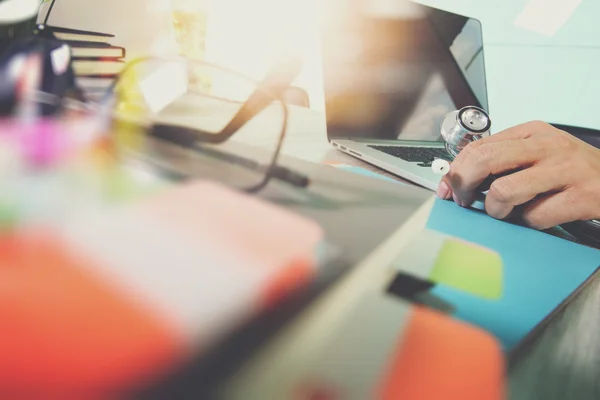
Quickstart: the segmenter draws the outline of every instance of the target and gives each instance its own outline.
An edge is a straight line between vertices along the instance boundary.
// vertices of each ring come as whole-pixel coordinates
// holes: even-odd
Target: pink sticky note
[[[318,266],[317,259],[323,234],[318,224],[301,216],[252,196],[210,182],[194,182],[169,189],[145,201],[109,212],[83,215],[63,228],[65,241],[80,254],[97,261],[94,274],[114,283],[168,321],[182,335],[206,345],[217,335],[259,311],[272,306],[294,291],[300,289],[315,277]]]
[[[165,224],[201,246],[208,246],[215,252],[224,254],[242,261],[241,265],[252,270],[254,274],[265,274],[267,284],[262,289],[262,298],[269,303],[291,287],[298,286],[315,273],[317,248],[323,238],[322,229],[317,223],[268,202],[215,183],[200,181],[177,187],[162,193],[136,207],[137,211],[141,211],[154,218],[160,219]]]
[[[140,206],[147,212],[193,237],[204,237],[209,230],[212,242],[225,244],[230,251],[239,252],[258,264],[271,265],[281,264],[301,255],[310,254],[322,238],[321,228],[313,221],[257,198],[211,182],[195,182],[190,184],[177,187],[150,199]]]

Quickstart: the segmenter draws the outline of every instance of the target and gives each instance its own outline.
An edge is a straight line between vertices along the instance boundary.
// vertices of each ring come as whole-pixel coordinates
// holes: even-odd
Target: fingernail
[[[447,200],[445,199],[447,199],[449,195],[450,189],[448,185],[445,181],[441,181],[438,187],[437,192],[437,196],[441,199]]]
[[[464,204],[458,196],[457,196],[454,192],[452,196],[454,201],[457,205],[458,205],[462,207],[464,207]]]

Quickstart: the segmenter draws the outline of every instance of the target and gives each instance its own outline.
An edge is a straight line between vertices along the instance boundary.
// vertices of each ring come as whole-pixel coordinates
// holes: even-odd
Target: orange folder
[[[414,309],[404,336],[393,353],[389,367],[382,380],[378,398],[385,400],[407,399],[450,400],[500,400],[505,398],[505,372],[504,357],[499,345],[490,335],[476,328],[463,324],[436,312],[419,307]]]
[[[338,323],[328,323],[327,329],[319,329],[326,334],[308,341],[314,345],[303,347],[302,336],[310,336],[306,332],[290,345],[287,353],[263,365],[271,365],[291,357],[302,360],[301,371],[295,376],[287,377],[283,374],[262,387],[271,388],[268,397],[283,397],[297,400],[330,399],[419,400],[502,400],[505,396],[505,373],[504,356],[497,340],[482,330],[457,321],[446,315],[420,306],[416,307],[402,300],[383,293],[372,292],[364,296],[346,311],[344,319]],[[292,382],[288,387],[277,389],[278,381]],[[292,347],[302,348],[307,357],[303,359]],[[239,392],[251,391],[253,383],[249,382],[250,387],[242,388]],[[311,324],[307,323],[306,328],[311,330]]]

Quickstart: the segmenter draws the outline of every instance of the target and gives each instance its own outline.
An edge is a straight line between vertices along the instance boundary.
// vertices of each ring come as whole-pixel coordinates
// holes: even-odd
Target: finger
[[[488,176],[477,188],[477,191],[482,191],[480,192],[488,191],[495,180],[496,180],[504,176],[506,176],[517,172],[522,170],[522,168],[519,168],[515,170],[510,170],[502,173]]]
[[[532,121],[512,127],[474,142],[472,143],[476,146],[503,141],[514,140],[520,140],[527,139],[548,129],[549,125],[540,121]]]
[[[539,195],[559,191],[565,189],[566,185],[563,174],[553,165],[537,165],[502,177],[495,180],[491,185],[485,201],[485,208],[487,213],[491,216],[498,219],[504,219],[510,215],[515,207],[522,205],[534,199]]]
[[[547,195],[533,201],[524,207],[522,217],[525,223],[529,226],[535,229],[542,230],[548,229],[568,222],[579,220],[577,204],[577,195],[570,190]]]
[[[452,164],[446,181],[457,196],[464,201],[469,201],[482,183],[490,176],[522,168],[527,168],[543,158],[545,148],[538,146],[530,139],[524,140],[511,140],[488,144],[476,147],[468,146],[460,153]]]
[[[442,180],[439,185],[437,191],[437,195],[440,199],[447,200],[451,198],[452,196],[452,192],[447,182],[443,180]]]
[[[527,139],[546,130],[549,125],[540,121],[532,121],[512,127],[486,138],[473,142],[470,146],[474,148],[489,144],[506,141],[521,140]],[[475,196],[473,193],[461,193],[465,201],[460,200],[458,196],[452,193],[450,176],[445,176],[442,181],[445,185],[450,187],[449,191],[444,190],[440,192],[446,195],[440,198],[448,199],[452,196],[458,204],[467,204],[471,203]],[[478,191],[484,192],[490,189],[491,184],[496,177],[487,177],[477,188]],[[460,158],[453,162],[453,165],[460,164]],[[440,193],[438,189],[438,196]]]

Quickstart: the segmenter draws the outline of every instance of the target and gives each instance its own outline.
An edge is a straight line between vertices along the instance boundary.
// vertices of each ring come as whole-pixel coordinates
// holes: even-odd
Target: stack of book
[[[76,83],[88,100],[94,101],[99,99],[103,96],[125,66],[126,51],[124,47],[110,45],[109,40],[115,36],[111,34],[50,26],[39,26],[37,31],[44,35],[62,41],[71,48],[72,64],[76,79]]]

